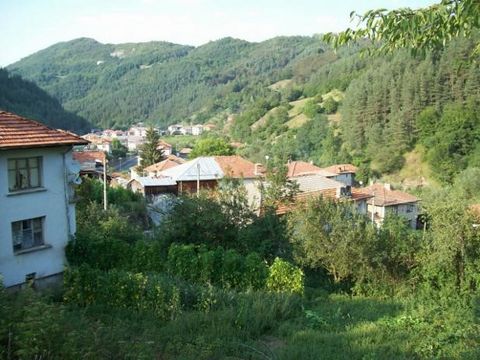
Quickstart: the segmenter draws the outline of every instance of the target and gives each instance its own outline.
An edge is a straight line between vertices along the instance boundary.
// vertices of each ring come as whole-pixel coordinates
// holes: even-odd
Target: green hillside
[[[83,133],[87,132],[91,129],[91,125],[83,118],[70,112],[65,111],[59,101],[54,98],[31,81],[27,81],[18,76],[13,76],[6,70],[0,68],[0,109],[12,112],[33,119],[37,120],[49,126],[73,131],[79,133]]]
[[[9,70],[35,82],[50,94],[59,99],[65,108],[87,118],[95,124],[103,127],[112,126],[123,127],[137,121],[148,121],[163,125],[186,120],[193,116],[202,121],[222,110],[228,109],[232,112],[240,112],[256,99],[271,96],[277,92],[267,87],[274,82],[291,77],[293,69],[301,61],[312,56],[327,63],[338,58],[316,37],[279,37],[259,43],[252,43],[227,37],[198,47],[185,46],[162,42],[153,42],[137,44],[102,44],[92,39],[82,38],[51,46],[9,66]]]

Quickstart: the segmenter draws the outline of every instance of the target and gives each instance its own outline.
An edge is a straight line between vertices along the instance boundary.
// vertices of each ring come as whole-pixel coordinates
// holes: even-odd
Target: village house
[[[130,184],[131,189],[142,193],[149,196],[168,193],[175,195],[186,193],[195,193],[200,190],[212,190],[217,188],[219,180],[227,176],[233,178],[242,179],[242,183],[245,187],[247,191],[249,200],[254,203],[259,196],[257,180],[263,173],[263,169],[260,164],[255,164],[239,156],[220,156],[200,157],[184,163],[156,173],[156,177],[139,177],[133,178]]]
[[[179,165],[185,163],[185,160],[174,155],[170,155],[165,159],[155,164],[149,166],[143,169],[143,173],[148,177],[155,177],[159,176],[159,173],[163,171]]]
[[[160,140],[156,149],[161,151],[163,156],[168,156],[172,154],[173,146],[163,140]]]
[[[322,168],[320,173],[327,177],[332,179],[343,183],[346,185],[353,186],[355,183],[355,175],[358,170],[358,168],[351,164],[338,164],[336,165],[332,165],[326,168]]]
[[[72,155],[74,160],[79,163],[80,169],[80,175],[98,179],[103,179],[104,164],[106,160],[106,156],[104,152],[100,151],[74,151]]]
[[[325,199],[341,202],[347,202],[353,204],[357,212],[361,214],[367,214],[367,202],[373,197],[362,189],[352,188],[346,184],[338,188],[327,188],[320,190],[302,192],[296,195],[292,203],[282,204],[279,205],[276,210],[277,215],[282,215],[286,214],[299,206],[303,206],[310,200],[321,197]]]
[[[203,129],[204,131],[203,125],[199,124],[197,125],[193,125],[191,129],[191,131],[192,135],[197,136],[201,135],[203,133]]]
[[[415,229],[417,225],[418,209],[419,198],[401,191],[393,190],[389,184],[381,184],[377,183],[362,189],[374,197],[368,200],[368,214],[376,224],[380,226],[388,214],[394,214],[404,217],[408,222],[411,227]]]
[[[169,125],[167,129],[169,134],[172,135],[181,135],[183,132],[183,125],[177,124],[173,124],[175,125]]]
[[[111,145],[111,139],[109,138],[103,137],[99,135],[91,133],[84,135],[81,137],[86,140],[90,143],[87,147],[91,150],[97,150],[102,151],[107,153],[111,153],[112,148]]]
[[[178,156],[184,159],[188,159],[188,156],[189,158],[191,151],[192,153],[192,148],[186,147],[180,150],[177,155]]]
[[[5,287],[16,286],[31,280],[44,283],[57,278],[63,271],[65,264],[65,247],[70,238],[76,233],[75,208],[73,186],[79,182],[79,166],[72,158],[72,146],[77,145],[87,145],[88,141],[69,132],[51,129],[39,123],[11,113],[0,111],[0,277]]]

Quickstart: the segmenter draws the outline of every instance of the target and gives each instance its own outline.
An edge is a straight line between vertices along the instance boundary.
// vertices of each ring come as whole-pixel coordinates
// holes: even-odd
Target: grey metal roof
[[[159,175],[169,177],[175,181],[196,181],[198,177],[202,180],[214,180],[223,178],[224,173],[213,157],[200,157],[185,163],[163,171],[158,173]]]

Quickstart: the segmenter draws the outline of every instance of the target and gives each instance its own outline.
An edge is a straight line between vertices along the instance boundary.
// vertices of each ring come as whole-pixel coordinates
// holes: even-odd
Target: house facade
[[[415,229],[417,224],[417,219],[419,214],[418,205],[419,199],[414,196],[404,192],[396,190],[393,190],[389,184],[374,184],[363,189],[371,195],[372,195],[372,198],[368,200],[368,213],[374,222],[379,226],[383,223],[384,219],[390,214],[398,215],[406,219],[406,220],[411,227]]]
[[[87,145],[87,141],[73,134],[49,128],[37,122],[29,120],[11,113],[0,111],[0,276],[4,286],[9,287],[19,285],[29,280],[48,280],[62,273],[65,265],[65,247],[68,241],[75,233],[75,206],[73,196],[73,186],[79,182],[79,166],[72,158],[72,145]]]

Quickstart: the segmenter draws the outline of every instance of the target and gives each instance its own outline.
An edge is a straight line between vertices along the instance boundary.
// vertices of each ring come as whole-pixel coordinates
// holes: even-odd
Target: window
[[[29,158],[8,159],[8,175],[9,191],[16,191],[28,189],[41,187],[41,157],[33,157]]]
[[[44,217],[37,218],[18,221],[12,223],[12,228],[13,248],[15,252],[36,247],[44,245],[43,226],[44,221]]]

